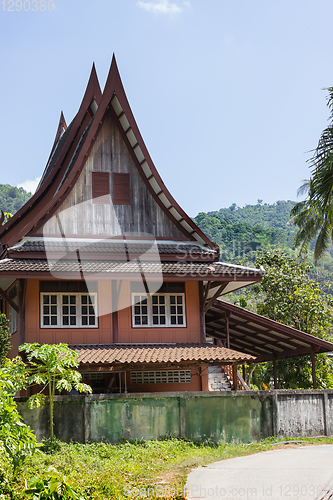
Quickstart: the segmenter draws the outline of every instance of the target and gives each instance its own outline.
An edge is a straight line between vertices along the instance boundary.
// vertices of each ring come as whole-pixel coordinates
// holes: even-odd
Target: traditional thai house
[[[8,313],[12,337],[12,354],[16,355],[19,345],[25,342],[54,343],[66,342],[80,354],[80,369],[86,381],[90,381],[95,392],[199,391],[229,389],[230,384],[222,372],[225,365],[233,366],[233,384],[237,387],[237,364],[312,353],[333,350],[331,344],[258,316],[217,299],[223,295],[261,280],[263,271],[219,262],[219,249],[195,224],[171,196],[155,167],[142,138],[126,97],[114,57],[103,93],[100,88],[94,66],[79,111],[68,127],[62,113],[52,149],[36,193],[0,230],[1,251],[0,270],[1,308]]]

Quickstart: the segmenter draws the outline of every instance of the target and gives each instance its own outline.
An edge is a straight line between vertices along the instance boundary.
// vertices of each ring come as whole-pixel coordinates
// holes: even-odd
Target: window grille
[[[91,373],[83,373],[82,376],[82,380],[98,380],[103,379],[103,373],[98,373],[95,372]]]
[[[170,383],[191,383],[191,370],[165,370],[163,371],[143,371],[131,372],[131,384],[147,384]]]

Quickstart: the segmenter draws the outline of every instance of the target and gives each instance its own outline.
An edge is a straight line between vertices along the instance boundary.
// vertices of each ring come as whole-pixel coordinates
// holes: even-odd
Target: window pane
[[[82,315],[87,315],[88,311],[88,307],[86,306],[82,306]]]
[[[176,324],[176,317],[175,316],[171,316],[171,324],[174,325]]]
[[[95,315],[95,313],[94,306],[89,306],[89,315]]]
[[[157,315],[158,313],[158,306],[153,306],[152,310],[153,314]]]
[[[141,324],[141,320],[140,316],[135,316],[135,325],[139,325]]]
[[[94,316],[90,316],[89,319],[89,324],[90,326],[95,325],[95,318]]]
[[[158,316],[153,316],[153,324],[156,325],[158,324]]]
[[[173,296],[170,296],[170,304],[175,304],[176,303],[176,299],[175,296],[171,295]]]
[[[165,306],[160,306],[160,312],[159,310],[160,314],[163,314],[164,316],[165,312]]]
[[[166,317],[165,316],[161,316],[160,319],[160,324],[165,325],[166,323]]]
[[[51,316],[51,325],[57,325],[57,317],[53,316]]]
[[[57,306],[51,306],[51,314],[53,315],[57,315]]]
[[[45,317],[43,317],[43,324],[44,326],[48,326],[50,324],[49,319],[49,317],[47,316]]]
[[[69,325],[69,320],[68,316],[63,316],[63,325]]]
[[[44,315],[48,315],[49,313],[49,308],[50,310],[49,306],[44,306],[43,309],[43,313]]]
[[[177,314],[182,315],[183,313],[183,307],[181,306],[177,306]]]
[[[176,314],[176,306],[171,306],[170,309],[171,314]]]
[[[148,317],[146,316],[142,316],[142,324],[144,325],[148,325]]]
[[[68,304],[68,297],[67,295],[63,295],[62,298],[62,303],[64,304]]]
[[[70,314],[72,315],[76,315],[76,306],[70,306]]]
[[[64,315],[68,315],[69,311],[69,307],[67,306],[63,306],[62,309],[62,311]]]
[[[87,296],[85,295],[84,294],[81,298],[81,303],[83,304],[87,304]]]
[[[76,318],[75,316],[71,316],[70,319],[70,325],[76,325]]]
[[[182,304],[182,296],[177,296],[177,304]]]
[[[178,324],[183,324],[183,317],[182,316],[178,316],[177,320],[178,318]]]
[[[49,295],[44,295],[43,298],[43,304],[49,304]]]
[[[161,304],[165,304],[165,296],[159,296],[159,300],[160,298],[159,303]]]
[[[57,297],[56,295],[52,295],[51,298],[51,304],[57,304]]]
[[[88,324],[88,320],[87,316],[83,316],[82,319],[82,325],[87,325]]]
[[[152,303],[154,304],[158,304],[158,296],[154,295],[153,297],[152,295]]]
[[[76,296],[71,295],[70,298],[70,304],[76,304]]]

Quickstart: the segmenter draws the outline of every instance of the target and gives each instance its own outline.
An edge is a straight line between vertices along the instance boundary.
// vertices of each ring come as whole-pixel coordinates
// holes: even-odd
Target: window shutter
[[[92,191],[93,203],[97,203],[104,204],[110,203],[110,187],[109,172],[92,172]]]
[[[113,173],[113,201],[114,205],[131,205],[130,192],[130,174],[126,173]]]

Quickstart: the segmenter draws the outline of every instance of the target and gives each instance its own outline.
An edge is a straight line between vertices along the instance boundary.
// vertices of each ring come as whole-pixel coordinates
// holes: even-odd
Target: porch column
[[[230,312],[228,311],[226,311],[225,319],[226,337],[226,346],[229,350],[230,348],[230,337],[229,324]]]
[[[118,286],[117,281],[118,280],[112,280],[111,283],[111,291],[112,295],[111,299],[112,303],[112,327],[113,339],[113,343],[118,343],[118,301],[122,284],[122,280],[121,279]]]
[[[233,385],[233,390],[237,391],[237,382],[238,378],[237,371],[237,362],[234,362],[232,366]]]
[[[311,354],[312,368],[312,373],[313,385],[313,389],[317,389],[316,371],[315,364],[315,355],[313,350],[311,350]]]
[[[19,285],[18,298],[19,309],[18,318],[18,345],[22,345],[25,341],[25,304],[26,292],[27,280],[22,278],[19,282],[20,286]]]
[[[199,281],[199,287],[200,307],[200,342],[202,343],[206,343],[206,327],[205,322],[204,301],[204,289],[203,282]]]
[[[274,356],[273,361],[273,366],[274,382],[274,389],[278,389],[277,374],[277,370],[276,359]]]

